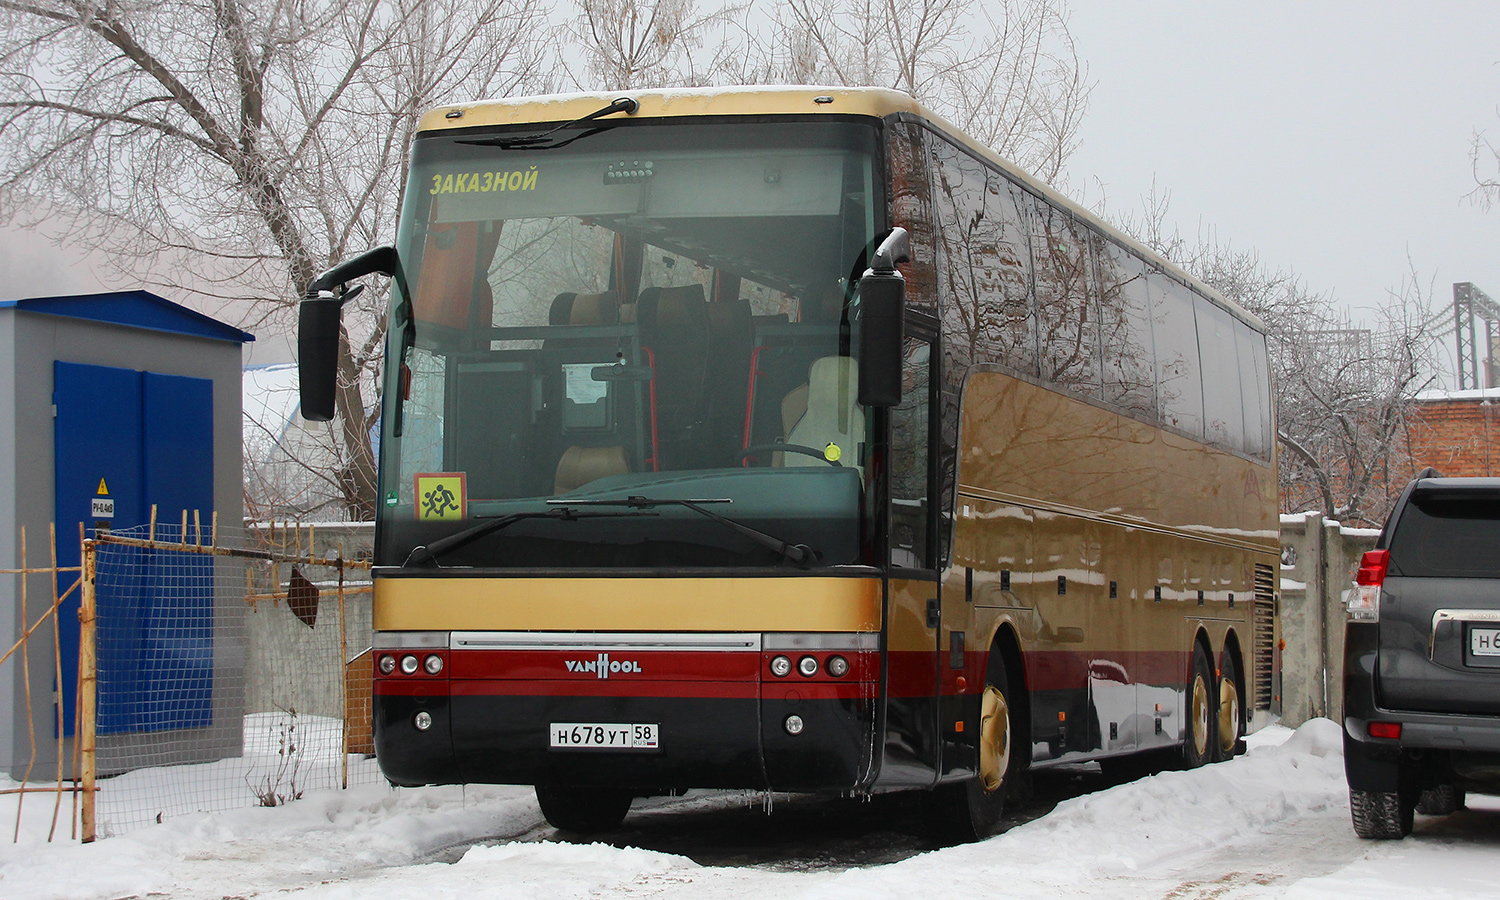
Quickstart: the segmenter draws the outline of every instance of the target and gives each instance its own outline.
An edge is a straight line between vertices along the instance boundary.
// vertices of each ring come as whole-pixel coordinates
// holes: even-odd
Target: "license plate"
[[[658,724],[550,723],[550,748],[555,749],[647,750],[659,749]]]
[[[1500,657],[1500,629],[1494,628],[1470,628],[1470,653],[1475,656]]]

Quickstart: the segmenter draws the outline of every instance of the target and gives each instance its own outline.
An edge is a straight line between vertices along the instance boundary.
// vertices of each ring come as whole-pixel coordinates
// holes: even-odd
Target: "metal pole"
[[[339,677],[342,695],[344,699],[342,722],[342,751],[341,769],[342,787],[347,790],[350,725],[350,689],[348,677],[347,642],[347,631],[345,617],[345,568],[343,564],[343,546],[341,541],[339,547],[338,586],[339,660]],[[309,543],[311,548],[311,537]]]

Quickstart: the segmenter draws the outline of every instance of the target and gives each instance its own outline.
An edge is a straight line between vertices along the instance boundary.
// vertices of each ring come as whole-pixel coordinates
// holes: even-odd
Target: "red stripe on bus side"
[[[1035,691],[1085,689],[1090,678],[1127,684],[1174,685],[1185,683],[1190,653],[1185,651],[1095,651],[1033,650],[1023,655],[1027,689]],[[941,695],[982,692],[986,675],[987,653],[965,651],[962,669],[950,668],[951,659],[948,653],[935,654],[924,651],[890,651],[889,656],[889,692],[891,697],[912,697],[933,696],[937,680],[941,677]],[[961,674],[965,680],[964,691],[959,691],[957,679]]]

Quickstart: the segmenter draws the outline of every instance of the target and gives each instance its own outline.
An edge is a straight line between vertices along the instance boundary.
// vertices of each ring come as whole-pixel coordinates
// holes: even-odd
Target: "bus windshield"
[[[393,298],[382,424],[377,564],[511,568],[605,568],[848,565],[866,561],[865,508],[868,414],[857,402],[857,284],[883,216],[871,125],[823,119],[819,122],[631,123],[570,133],[547,148],[505,149],[502,130],[452,132],[417,139],[398,241],[400,270]]]

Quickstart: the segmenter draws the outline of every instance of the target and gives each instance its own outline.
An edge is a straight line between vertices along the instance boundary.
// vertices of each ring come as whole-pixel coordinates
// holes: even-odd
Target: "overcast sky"
[[[1308,285],[1355,309],[1375,303],[1407,273],[1407,254],[1442,303],[1451,303],[1451,282],[1469,280],[1500,301],[1500,209],[1487,213],[1464,198],[1474,188],[1467,151],[1474,129],[1485,129],[1500,144],[1500,2],[1221,2],[1069,0],[1078,50],[1096,84],[1070,174],[1092,202],[1103,195],[1113,214],[1137,212],[1153,181],[1171,195],[1170,221],[1190,238],[1209,225],[1236,248],[1258,250],[1265,262],[1301,272]],[[0,234],[0,263],[8,273],[5,295],[23,296],[99,289],[91,267],[71,254],[52,252],[39,241],[11,232]]]
[[[1138,212],[1153,180],[1172,195],[1169,220],[1190,238],[1207,225],[1238,249],[1257,249],[1265,262],[1301,272],[1308,286],[1355,308],[1375,303],[1408,272],[1407,255],[1426,281],[1436,275],[1437,302],[1451,304],[1453,281],[1470,281],[1500,301],[1500,208],[1487,213],[1464,198],[1474,187],[1468,152],[1472,133],[1481,128],[1500,145],[1500,2],[1174,2],[1122,3],[1117,0],[1070,0],[1073,33],[1096,86],[1082,129],[1082,146],[1069,165],[1074,181],[1099,179],[1112,212]],[[1090,183],[1087,196],[1097,200],[1100,186]]]

